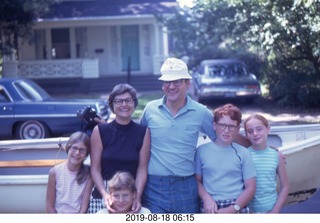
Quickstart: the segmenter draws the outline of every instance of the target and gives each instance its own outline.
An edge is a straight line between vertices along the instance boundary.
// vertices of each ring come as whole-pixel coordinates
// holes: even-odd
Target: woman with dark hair
[[[132,212],[137,213],[141,207],[141,198],[147,177],[147,170],[150,153],[150,136],[149,129],[146,127],[134,122],[131,117],[138,103],[136,90],[131,86],[127,84],[120,84],[115,86],[109,96],[108,102],[111,109],[115,116],[115,120],[109,123],[100,123],[95,127],[91,136],[91,173],[93,181],[95,185],[90,200],[90,204],[88,213],[94,213],[106,207],[110,213],[114,212],[111,206],[110,194],[107,192],[106,183],[118,171],[127,171],[134,177],[137,190],[136,196],[133,202],[132,208]]]

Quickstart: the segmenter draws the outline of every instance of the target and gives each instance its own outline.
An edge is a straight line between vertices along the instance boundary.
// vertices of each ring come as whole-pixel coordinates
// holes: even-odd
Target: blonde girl
[[[245,132],[252,145],[249,149],[252,156],[257,173],[256,184],[256,192],[254,197],[250,204],[250,210],[256,213],[279,213],[284,204],[288,194],[289,188],[284,157],[281,152],[269,147],[267,144],[267,140],[270,129],[270,126],[266,118],[258,114],[254,114],[247,118],[244,123]],[[280,187],[279,194],[277,191],[277,177],[279,177]]]

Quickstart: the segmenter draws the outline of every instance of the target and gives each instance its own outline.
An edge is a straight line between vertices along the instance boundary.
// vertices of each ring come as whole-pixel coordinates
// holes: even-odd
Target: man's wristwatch
[[[240,210],[240,206],[236,204],[233,205],[233,206],[236,212],[239,212]]]

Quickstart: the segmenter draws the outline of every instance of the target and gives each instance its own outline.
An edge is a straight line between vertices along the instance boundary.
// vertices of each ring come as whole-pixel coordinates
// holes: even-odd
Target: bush
[[[268,76],[269,82],[269,93],[271,97],[278,105],[283,106],[294,106],[309,107],[309,108],[318,106],[320,102],[320,81],[316,80],[315,75],[311,74],[299,73],[284,73],[274,72]]]

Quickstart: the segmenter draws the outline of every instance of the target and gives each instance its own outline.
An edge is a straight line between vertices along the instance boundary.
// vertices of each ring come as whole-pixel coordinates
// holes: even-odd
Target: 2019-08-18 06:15
[[[195,220],[195,215],[193,214],[126,214],[125,220],[128,221],[146,221],[150,222],[155,221],[166,221],[189,222],[194,222]]]

